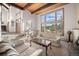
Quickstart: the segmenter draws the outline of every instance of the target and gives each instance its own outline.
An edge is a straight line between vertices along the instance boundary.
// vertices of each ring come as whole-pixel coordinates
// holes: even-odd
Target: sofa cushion
[[[12,43],[15,44],[16,47],[21,45],[25,43],[24,42],[23,40],[17,40]]]
[[[16,47],[15,48],[19,54],[25,51],[25,50],[29,47],[24,44],[23,44],[21,45],[20,45]]]
[[[37,49],[33,48],[34,47],[29,47],[29,48],[25,50],[25,51],[21,53],[21,56],[28,56],[35,52]]]

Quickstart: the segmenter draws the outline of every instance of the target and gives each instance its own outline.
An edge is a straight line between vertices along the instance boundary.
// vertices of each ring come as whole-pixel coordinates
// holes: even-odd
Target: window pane
[[[44,32],[44,28],[45,24],[44,23],[45,19],[45,15],[41,16],[42,18],[42,32]]]
[[[2,12],[1,10],[2,14],[2,21],[1,19],[2,23],[2,24],[6,24],[6,22],[8,19],[7,20],[8,16],[7,18],[8,14],[8,9],[3,6],[2,7]]]
[[[63,10],[64,9],[59,9],[61,10],[56,11],[56,14],[57,20],[62,20]]]
[[[57,29],[60,33],[62,30],[62,22],[58,22],[57,25]]]
[[[48,13],[46,16],[46,30],[49,31],[54,31],[54,26],[55,16],[55,12],[51,13]]]
[[[62,30],[62,26],[63,28],[62,24],[62,20],[63,14],[63,9],[59,9],[61,10],[56,11],[57,23],[57,29],[60,33]]]

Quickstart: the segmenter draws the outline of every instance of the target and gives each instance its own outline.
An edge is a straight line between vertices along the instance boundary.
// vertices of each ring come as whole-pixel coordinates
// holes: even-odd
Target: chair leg
[[[50,42],[50,49],[52,49],[51,44]]]
[[[31,40],[30,42],[30,48],[32,45]]]

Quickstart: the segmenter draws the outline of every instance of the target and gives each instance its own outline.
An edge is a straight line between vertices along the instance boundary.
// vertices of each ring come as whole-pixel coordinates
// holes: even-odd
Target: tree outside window
[[[57,30],[57,32],[62,32],[63,27],[64,25],[63,24],[63,20],[62,22],[63,18],[63,9],[58,9],[60,10],[57,10],[53,12],[48,13],[41,16],[42,20],[41,18],[42,22],[42,32],[44,32],[44,27],[46,30],[47,31],[52,32]]]

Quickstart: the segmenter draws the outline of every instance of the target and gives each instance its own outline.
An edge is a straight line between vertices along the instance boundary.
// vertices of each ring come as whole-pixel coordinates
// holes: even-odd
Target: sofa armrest
[[[37,50],[33,53],[29,56],[41,56],[43,51],[42,49],[39,49]]]

